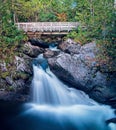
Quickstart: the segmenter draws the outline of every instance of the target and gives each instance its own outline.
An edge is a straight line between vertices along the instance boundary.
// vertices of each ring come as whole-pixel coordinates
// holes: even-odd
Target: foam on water
[[[34,71],[34,77],[32,82],[33,94],[33,102],[40,104],[58,105],[66,105],[83,104],[93,105],[96,104],[97,106],[97,103],[88,97],[88,95],[81,91],[73,88],[70,88],[64,84],[51,72],[49,68],[46,69],[46,71],[41,68],[43,67],[39,66],[39,67],[34,65],[33,67]]]
[[[25,116],[28,117],[33,115],[33,120],[30,122],[34,122],[34,125],[33,130],[37,128],[37,129],[44,130],[96,130],[116,130],[116,125],[112,123],[108,125],[106,124],[106,120],[110,119],[114,117],[115,117],[114,110],[109,107],[111,106],[101,105],[99,104],[90,98],[89,97],[88,95],[81,91],[73,88],[70,88],[63,83],[51,72],[49,68],[45,67],[44,68],[40,62],[39,63],[41,64],[37,65],[33,65],[34,75],[32,83],[33,97],[33,103],[29,103],[25,105],[25,109],[21,116]],[[38,58],[38,60],[43,58],[41,61],[45,61],[41,54]],[[36,125],[36,121],[39,122],[43,122],[38,125],[38,122]],[[28,130],[32,130],[30,129],[28,128]]]
[[[79,105],[63,106],[41,105],[30,103],[31,104],[26,104],[25,107],[26,107],[24,112],[23,115],[24,117],[24,115],[28,117],[33,115],[32,121],[34,121],[34,122],[38,120],[38,122],[41,120],[43,124],[39,125],[39,127],[37,122],[37,124],[35,124],[38,129],[41,125],[43,126],[45,125],[51,130],[88,130],[115,130],[116,126],[116,125],[112,123],[108,125],[107,125],[105,121],[115,116],[112,109],[108,106],[96,105],[91,106],[87,105]],[[42,127],[41,130],[47,130]],[[35,118],[35,121],[34,120]]]

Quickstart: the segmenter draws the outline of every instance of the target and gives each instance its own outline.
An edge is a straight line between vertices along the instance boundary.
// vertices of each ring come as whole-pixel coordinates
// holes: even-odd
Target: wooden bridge
[[[18,28],[19,29],[24,31],[28,36],[33,35],[49,34],[67,34],[68,32],[73,30],[77,28],[79,24],[78,22],[25,22],[25,23],[23,22],[21,23],[16,23],[16,25]]]

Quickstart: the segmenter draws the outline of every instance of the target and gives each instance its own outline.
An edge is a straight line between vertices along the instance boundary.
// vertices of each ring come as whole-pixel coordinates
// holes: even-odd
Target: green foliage
[[[5,0],[0,0],[1,4],[0,5],[0,57],[3,63],[4,62],[5,62],[10,73],[10,70],[12,70],[12,68],[14,60],[15,53],[17,48],[18,48],[18,43],[19,45],[20,41],[25,39],[27,37],[25,36],[24,36],[23,32],[19,31],[15,26],[13,18],[13,6],[12,8],[13,3],[12,3],[13,1],[6,0],[4,1]],[[3,74],[4,76],[4,73]]]
[[[26,80],[29,78],[29,74],[23,73],[25,72],[16,72],[14,76],[13,74],[13,79],[21,79],[19,78]]]
[[[76,12],[75,19],[81,23],[81,25],[79,29],[78,27],[78,32],[74,37],[78,39],[81,43],[82,44],[84,44],[90,41],[96,40],[99,45],[102,49],[101,49],[107,57],[108,56],[109,56],[116,60],[116,50],[115,52],[116,46],[116,9],[114,6],[114,0],[99,0],[99,3],[98,0],[81,0],[77,0]],[[72,35],[71,33],[70,35]]]
[[[112,44],[114,43],[110,40],[108,39],[104,40],[97,40],[97,44],[100,49],[100,54],[98,55],[98,59],[100,62],[100,64],[105,64],[107,67],[109,71],[116,71],[116,66],[115,68],[116,62],[116,43]]]
[[[74,40],[74,41],[82,45],[83,44],[84,44],[91,41],[92,40],[88,37],[87,36],[87,31],[80,27],[78,27],[78,29],[74,31],[72,31],[66,36],[69,38],[75,39]]]
[[[16,90],[14,89],[17,89],[12,86],[7,86],[5,90],[10,92],[11,91],[12,92]]]
[[[96,0],[77,0],[76,12],[75,19],[81,23],[80,27],[78,27],[77,31],[74,31],[69,34],[68,33],[68,37],[72,38],[77,42],[81,44],[83,44],[87,43],[91,41],[96,41],[97,45],[98,46],[100,50],[98,56],[96,57],[99,62],[99,64],[100,66],[104,64],[108,70],[109,71],[116,71],[116,66],[115,68],[116,60],[116,8],[114,5],[114,0],[99,0],[99,2]]]
[[[40,14],[39,18],[41,22],[45,22],[43,21],[52,22],[50,21],[54,22],[58,20],[57,19],[56,15],[52,12],[46,12],[45,10],[41,10],[43,11],[40,11],[41,16]]]
[[[15,14],[16,23],[17,22],[27,22],[31,21],[29,22],[42,21],[59,21],[58,16],[58,14],[60,14],[64,13],[66,16],[66,21],[75,21],[74,18],[76,11],[73,5],[73,2],[74,4],[75,0],[69,0],[71,1],[65,0],[27,0],[29,1],[25,0],[11,0],[14,1],[12,5],[13,5],[13,10]]]
[[[9,77],[9,72],[4,72],[2,73],[1,74],[1,78],[5,79],[8,75]]]
[[[116,38],[116,8],[114,8],[114,0],[98,0],[86,0],[34,0],[11,0],[13,1],[7,0],[0,0],[1,4],[0,5],[0,44],[2,44],[7,43],[9,48],[5,47],[3,51],[0,52],[1,53],[8,52],[9,54],[11,47],[12,49],[11,44],[17,43],[25,38],[22,32],[18,30],[17,29],[14,24],[14,21],[19,22],[26,22],[47,21],[78,21],[82,24],[81,25],[77,30],[73,31],[69,34],[68,33],[68,37],[75,39],[78,43],[83,44],[84,44],[93,40],[97,40],[98,42],[103,44],[99,44],[105,50],[105,54],[112,57],[114,60],[115,56],[115,50],[116,44],[115,46]],[[15,20],[13,20],[13,15],[15,16]],[[14,48],[13,53],[15,50]],[[9,46],[10,43],[10,48]]]
[[[0,44],[5,44],[3,43],[11,44],[19,42],[21,40],[23,40],[24,36],[22,32],[17,29],[14,24],[13,17],[12,2],[8,0],[4,1],[1,0],[2,5],[1,3],[0,6],[0,19],[1,17],[0,22],[1,22],[0,27]]]
[[[87,33],[88,33],[86,37],[89,37],[99,39],[104,39],[110,37],[111,33],[111,29],[112,30],[114,25],[113,25],[115,21],[114,22],[115,16],[114,17],[115,13],[114,2],[113,0],[99,0],[99,2],[96,0],[92,0],[86,1],[88,0],[81,0],[83,1],[78,1],[77,11],[76,14],[75,18],[82,24],[82,26],[86,27],[86,29]]]

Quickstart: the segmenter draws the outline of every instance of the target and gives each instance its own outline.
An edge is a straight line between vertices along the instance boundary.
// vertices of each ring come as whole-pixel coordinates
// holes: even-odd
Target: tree
[[[0,24],[1,22],[0,27],[0,43],[7,43],[7,44],[11,43],[15,43],[17,41],[21,41],[19,40],[23,39],[23,35],[15,26],[13,19],[12,4],[12,2],[8,0],[1,0],[2,5],[1,3],[0,6],[0,17],[1,15]]]
[[[74,22],[74,16],[76,11],[73,5],[73,4],[75,0],[69,0],[71,1],[65,0],[27,0],[29,1],[25,0],[12,0],[13,2],[13,9],[16,17],[16,21],[22,22],[26,21],[29,22],[46,21],[69,21],[73,20]],[[60,17],[59,19],[59,15],[62,15],[63,13],[63,19]],[[64,17],[65,15],[65,19]]]
[[[39,14],[40,16],[40,12],[42,12],[43,8],[45,12],[45,10],[49,5],[51,1],[47,0],[28,0],[30,1],[24,0],[15,0],[15,2],[13,6],[14,7],[13,9],[15,13],[17,23],[19,20],[19,22],[23,21],[22,22],[26,21],[29,22],[33,22],[31,21],[35,22],[40,21]]]
[[[19,46],[20,41],[24,39],[24,34],[16,28],[14,23],[13,16],[12,1],[6,0],[0,0],[0,28],[0,55],[1,59],[0,60],[0,64],[2,63],[6,64],[8,71],[9,69],[9,75],[11,71],[15,72],[13,70],[14,60],[16,51]]]
[[[110,35],[112,28],[113,30],[112,26],[113,28],[115,21],[114,15],[115,15],[114,11],[115,13],[114,6],[114,0],[99,0],[99,2],[96,0],[83,0],[81,1],[77,0],[78,2],[78,4],[75,18],[76,18],[78,22],[79,20],[81,24],[82,22],[82,26],[85,26],[88,33],[88,37],[90,37],[98,39],[106,39]]]
[[[76,0],[77,4],[76,9],[76,14],[75,19],[81,23],[81,25],[78,29],[78,33],[75,33],[76,40],[83,44],[84,43],[86,43],[90,41],[96,40],[96,41],[101,49],[102,53],[102,57],[107,59],[107,57],[112,58],[115,63],[116,63],[116,18],[116,9],[114,3],[116,2],[113,0],[99,0],[99,3],[98,0]]]

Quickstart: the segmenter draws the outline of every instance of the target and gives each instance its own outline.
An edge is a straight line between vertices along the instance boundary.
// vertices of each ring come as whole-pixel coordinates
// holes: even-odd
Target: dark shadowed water
[[[114,115],[109,106],[93,106],[81,105],[65,106],[61,107],[55,106],[38,105],[30,103],[24,104],[15,103],[7,102],[0,102],[0,130],[115,130],[116,126],[114,124],[110,124],[109,127],[105,122],[105,120],[110,118],[114,116]]]

